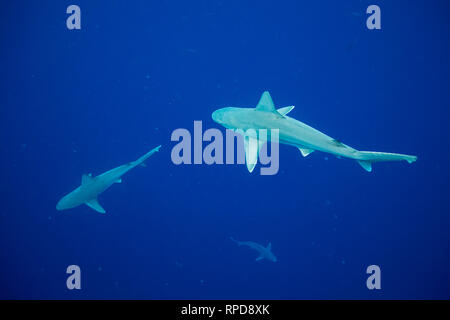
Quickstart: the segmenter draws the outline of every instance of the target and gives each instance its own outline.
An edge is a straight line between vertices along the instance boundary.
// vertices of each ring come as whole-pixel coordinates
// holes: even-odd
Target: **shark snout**
[[[68,202],[66,196],[62,198],[58,201],[58,202],[56,206],[56,209],[59,210],[63,210],[68,209],[69,205],[68,207]]]
[[[211,116],[212,116],[213,121],[214,121],[219,124],[224,125],[228,123],[230,116],[229,116],[231,111],[232,113],[233,109],[234,108],[228,107],[224,107],[226,108],[221,108],[214,111]]]
[[[217,122],[215,123],[220,123],[220,110],[217,110],[212,113],[212,117],[213,121]]]
[[[62,203],[61,205],[61,200],[59,201],[58,202],[56,206],[56,209],[59,210],[63,210]]]

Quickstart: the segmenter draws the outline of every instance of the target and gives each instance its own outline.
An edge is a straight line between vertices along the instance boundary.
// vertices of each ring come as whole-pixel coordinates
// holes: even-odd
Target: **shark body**
[[[105,211],[99,203],[97,197],[101,193],[115,183],[121,183],[121,177],[130,170],[141,164],[152,155],[159,150],[161,146],[158,146],[136,160],[120,166],[94,177],[90,174],[83,174],[81,184],[80,186],[59,200],[56,206],[56,210],[64,210],[74,208],[84,203],[94,210],[101,213],[105,213]]]
[[[271,250],[271,243],[269,243],[267,247],[265,247],[255,242],[249,241],[238,241],[231,237],[230,238],[231,240],[236,243],[240,246],[247,246],[252,249],[256,250],[259,254],[259,255],[256,259],[256,261],[261,261],[259,260],[266,259],[276,263],[277,259]]]
[[[276,110],[269,92],[265,91],[262,95],[256,108],[242,108],[228,107],[216,110],[212,114],[213,120],[228,129],[244,132],[244,143],[247,167],[251,173],[254,169],[259,150],[262,144],[270,140],[270,129],[279,129],[279,143],[294,146],[300,149],[302,155],[305,156],[316,150],[332,154],[340,157],[344,157],[356,160],[366,171],[372,171],[372,163],[382,161],[399,161],[404,160],[411,163],[417,160],[416,156],[392,153],[365,151],[359,151],[321,132],[302,122],[292,118],[286,115],[295,107],[293,105]],[[245,135],[249,129],[258,130],[263,129],[268,130],[265,141],[263,137],[253,134]]]

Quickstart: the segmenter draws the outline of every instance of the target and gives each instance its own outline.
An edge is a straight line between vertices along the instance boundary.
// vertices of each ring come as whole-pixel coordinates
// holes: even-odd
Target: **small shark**
[[[255,250],[259,253],[259,255],[256,259],[256,261],[259,261],[263,259],[267,259],[274,262],[277,262],[277,259],[271,250],[271,243],[269,243],[267,247],[265,247],[257,243],[250,241],[243,241],[245,242],[238,241],[231,237],[229,238],[240,246],[244,245],[249,247]]]
[[[416,156],[392,153],[364,151],[359,151],[297,120],[286,115],[295,107],[293,106],[284,107],[277,110],[268,91],[264,91],[256,108],[243,108],[229,107],[218,109],[212,113],[212,119],[226,128],[243,132],[247,167],[251,173],[256,165],[256,160],[262,145],[264,143],[270,140],[270,129],[279,129],[279,143],[295,146],[300,150],[301,154],[305,157],[316,150],[356,160],[366,171],[372,172],[372,162],[389,161],[395,161],[406,160],[409,164],[417,160]],[[264,129],[268,130],[266,141],[262,141],[263,137],[253,134],[246,134],[247,130],[255,132],[260,129]]]
[[[106,212],[99,203],[97,197],[101,193],[115,183],[122,183],[121,176],[138,165],[145,165],[143,162],[160,149],[160,145],[147,153],[143,156],[136,160],[115,168],[93,178],[92,174],[83,174],[82,177],[81,185],[58,201],[56,208],[58,210],[64,210],[76,207],[82,204],[85,204],[97,212],[104,213]]]

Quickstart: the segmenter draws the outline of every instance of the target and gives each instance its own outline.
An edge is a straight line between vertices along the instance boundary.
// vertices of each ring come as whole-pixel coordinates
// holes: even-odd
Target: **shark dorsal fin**
[[[269,92],[267,91],[265,91],[262,95],[257,106],[256,107],[257,110],[261,111],[272,112],[276,112],[276,110],[273,102]]]
[[[293,110],[295,106],[289,106],[285,107],[277,109],[277,112],[281,114],[283,116],[287,115],[289,112]]]
[[[265,91],[262,95],[258,104],[254,110],[268,112],[275,114],[280,118],[284,118],[284,115],[280,114],[275,108],[274,104],[269,92]]]
[[[89,183],[93,178],[91,173],[89,174],[84,174],[82,175],[82,179],[81,184],[83,185]]]
[[[267,248],[270,252],[271,248],[271,242],[270,242],[267,247]]]
[[[85,203],[87,205],[94,210],[101,213],[105,213],[105,211],[99,203],[97,198],[95,198],[90,200]]]

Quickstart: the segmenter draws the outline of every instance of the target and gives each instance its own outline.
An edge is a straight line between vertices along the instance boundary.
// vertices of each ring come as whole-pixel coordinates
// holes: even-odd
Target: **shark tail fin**
[[[407,155],[403,154],[389,153],[380,152],[360,151],[356,151],[355,157],[358,162],[366,171],[371,172],[372,170],[372,162],[393,161],[400,161],[404,160],[409,163],[413,163],[417,160],[417,156]]]
[[[230,237],[230,241],[231,240],[239,245],[241,245],[241,243],[233,238],[234,237]]]
[[[143,162],[145,161],[151,156],[155,153],[158,152],[161,147],[161,145],[159,145],[141,157],[137,160],[136,161],[137,165],[142,165],[140,166],[146,167],[145,163]]]

